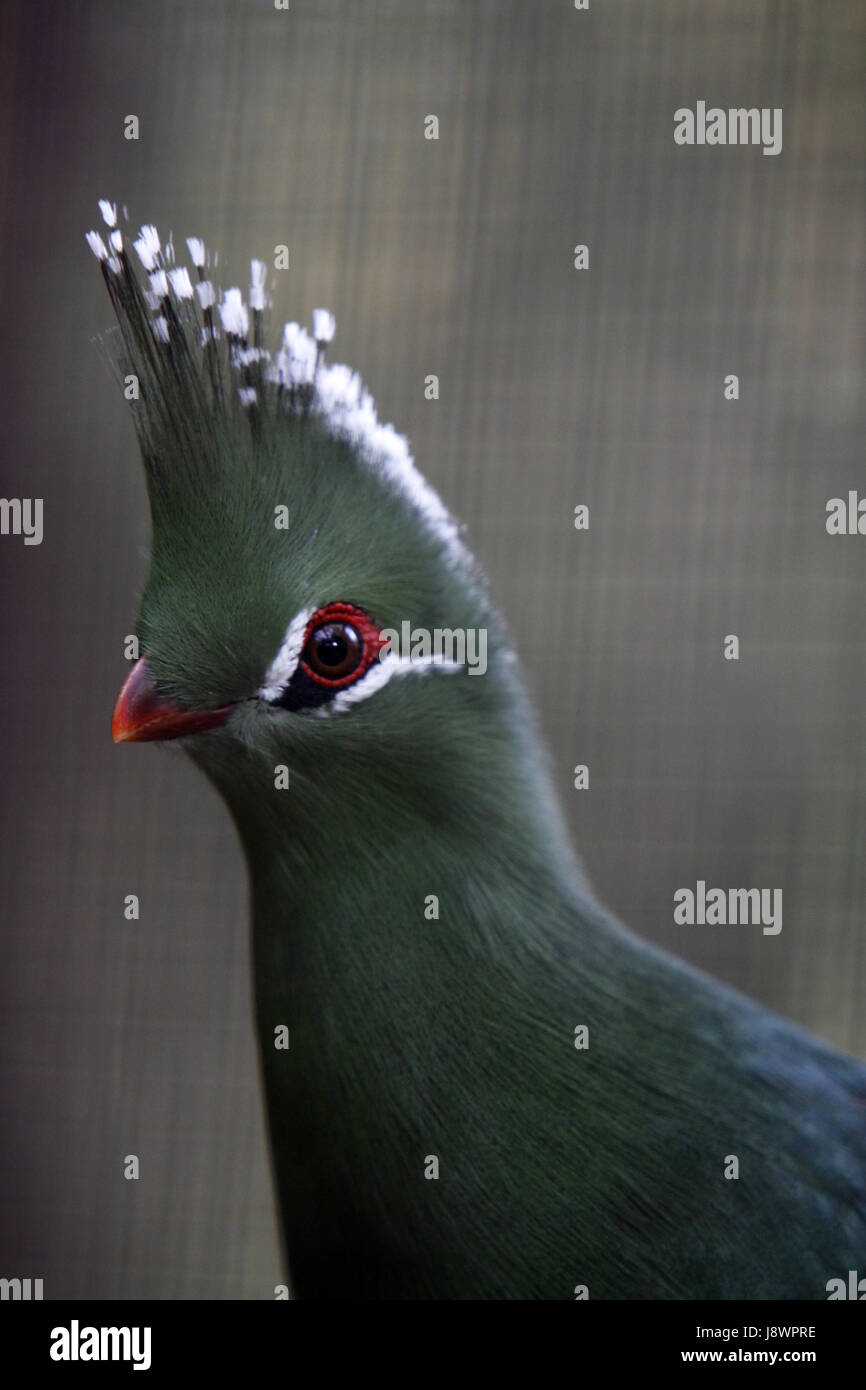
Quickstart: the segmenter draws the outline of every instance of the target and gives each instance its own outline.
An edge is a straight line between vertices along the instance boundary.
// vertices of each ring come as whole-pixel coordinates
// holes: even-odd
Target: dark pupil
[[[361,640],[354,628],[345,623],[327,623],[315,630],[308,639],[305,655],[308,664],[315,673],[331,679],[338,679],[351,673],[360,662],[363,652]]]
[[[341,633],[334,633],[319,634],[316,641],[316,650],[319,661],[328,666],[338,666],[345,660],[348,652],[348,646],[345,636]]]

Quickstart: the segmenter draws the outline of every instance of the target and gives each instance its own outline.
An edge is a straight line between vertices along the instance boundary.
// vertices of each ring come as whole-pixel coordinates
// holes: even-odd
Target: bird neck
[[[571,996],[575,966],[590,997],[612,940],[572,857],[527,704],[520,697],[490,706],[467,740],[465,725],[441,723],[434,748],[420,739],[409,770],[340,756],[294,760],[288,789],[261,797],[266,760],[256,769],[252,753],[248,787],[235,766],[215,764],[210,772],[231,806],[248,858],[253,902],[252,955],[257,1028],[275,1179],[293,1275],[302,1289],[325,1288],[354,1248],[367,1287],[393,1288],[393,1266],[414,1258],[388,1244],[415,1221],[422,1161],[440,1142],[465,1147],[485,1111],[505,1128],[517,1094],[531,1098],[538,1084],[539,1048],[562,1049],[561,1031],[581,1020]],[[448,1240],[432,1236],[423,1270],[445,1270]]]
[[[516,928],[524,942],[566,901],[589,900],[589,890],[573,854],[528,702],[514,677],[508,681],[501,700],[492,702],[468,739],[465,725],[443,723],[434,745],[416,735],[404,755],[384,763],[375,748],[366,762],[350,744],[326,760],[321,753],[286,755],[286,764],[252,758],[253,778],[236,777],[236,769],[208,769],[230,806],[246,851],[252,887],[256,948],[288,984],[288,975],[327,974],[333,998],[335,958],[353,959],[352,990],[361,989],[367,961],[374,968],[392,934],[415,950],[417,933],[444,932],[452,943],[469,951],[511,949]],[[265,780],[279,780],[279,768],[289,768],[280,787],[261,795]]]

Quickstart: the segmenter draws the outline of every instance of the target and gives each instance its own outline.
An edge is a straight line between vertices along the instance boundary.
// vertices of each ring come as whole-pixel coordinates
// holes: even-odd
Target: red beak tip
[[[197,710],[185,709],[159,695],[145,659],[141,658],[132,667],[118,696],[112,719],[112,738],[115,743],[142,741],[163,741],[217,727],[225,723],[233,706],[227,705],[213,709]]]

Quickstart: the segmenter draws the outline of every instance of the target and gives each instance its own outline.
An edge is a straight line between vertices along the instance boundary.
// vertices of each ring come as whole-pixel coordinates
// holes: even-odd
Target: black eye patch
[[[292,711],[321,707],[332,702],[338,692],[335,688],[326,686],[310,677],[299,664],[287,686],[284,687],[279,697],[268,702],[273,706]]]

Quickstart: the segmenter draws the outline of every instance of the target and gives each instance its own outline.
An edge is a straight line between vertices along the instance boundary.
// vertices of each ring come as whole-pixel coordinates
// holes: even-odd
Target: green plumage
[[[595,1298],[825,1298],[827,1281],[862,1266],[866,1249],[866,1072],[863,1067],[626,933],[596,902],[572,856],[507,637],[474,564],[427,521],[406,491],[334,433],[313,407],[315,390],[290,392],[255,367],[256,408],[239,407],[235,395],[253,379],[229,363],[231,340],[198,344],[199,321],[179,317],[166,343],[154,342],[126,261],[105,273],[124,328],[123,366],[140,375],[143,397],[134,405],[154,517],[153,560],[137,630],[160,693],[191,709],[237,702],[225,726],[187,738],[185,748],[226,799],[247,855],[252,895],[255,1002],[273,1162],[291,1279],[298,1298],[571,1298],[580,1284]],[[269,708],[256,693],[294,615],[336,600],[361,605],[381,627],[486,627],[490,668],[484,676],[438,672],[400,677],[340,714]],[[290,507],[289,532],[273,527],[276,506]],[[739,1180],[724,1179],[725,1156],[739,1156]],[[275,766],[289,766],[290,790],[275,789]],[[272,1045],[279,1024],[291,1030],[287,1052]],[[575,1026],[589,1027],[589,1049],[573,1047]],[[429,894],[439,896],[439,920],[424,917]],[[427,1156],[439,1158],[439,1180],[424,1178]]]

